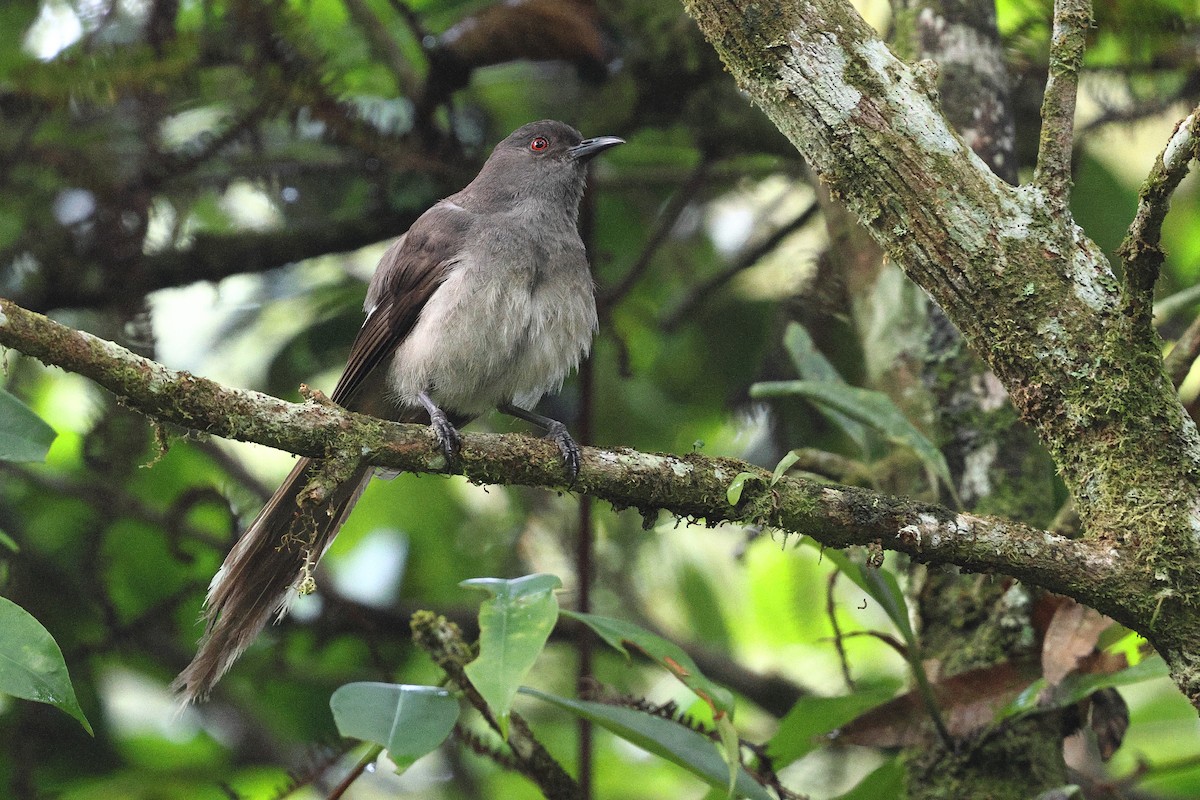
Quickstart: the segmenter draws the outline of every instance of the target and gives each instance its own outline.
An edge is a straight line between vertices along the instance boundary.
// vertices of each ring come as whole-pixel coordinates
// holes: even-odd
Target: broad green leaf
[[[682,767],[717,789],[726,790],[730,770],[716,744],[703,734],[667,719],[632,709],[587,701],[574,700],[552,695],[527,687],[522,687],[521,692],[572,712],[606,729],[625,740]],[[739,767],[734,785],[735,795],[756,800],[770,800],[770,796],[765,789],[751,778],[744,768]]]
[[[850,695],[838,697],[825,697],[809,696],[800,698],[782,719],[778,729],[767,745],[767,753],[775,770],[779,770],[821,746],[820,737],[831,733],[870,709],[888,701],[894,696],[896,687],[877,687]]]
[[[734,710],[733,696],[728,690],[705,677],[691,658],[677,645],[634,624],[618,619],[563,610],[562,615],[588,625],[609,644],[627,657],[629,653],[625,645],[632,645],[667,669],[713,709],[714,717],[718,718],[724,714],[732,715]]]
[[[345,684],[334,692],[330,700],[330,706],[340,735],[375,743],[386,748],[398,771],[402,772],[423,756],[433,751],[449,736],[459,715],[459,704],[447,690],[431,686],[403,685],[371,682]]]
[[[816,347],[808,331],[800,323],[792,322],[787,325],[784,337],[784,344],[800,376],[807,380],[842,384],[846,383],[832,364]]]
[[[511,580],[488,578],[463,581],[460,586],[483,589],[494,596],[482,604],[479,615],[480,629],[480,655],[465,667],[466,675],[488,704],[500,728],[501,735],[507,738],[507,727],[513,698],[546,643],[558,617],[558,603],[553,591],[563,585],[557,575],[536,574]]]
[[[754,473],[746,472],[740,472],[734,478],[727,490],[727,500],[730,505],[736,506],[740,501],[746,480],[756,477]]]
[[[762,382],[751,386],[750,395],[754,398],[789,396],[802,396],[821,408],[832,409],[878,432],[891,442],[910,448],[924,464],[953,490],[953,486],[946,461],[938,448],[914,426],[885,394],[849,385],[805,380]]]
[[[1118,671],[1106,674],[1072,674],[1067,676],[1053,693],[1049,700],[1039,702],[1041,694],[1046,687],[1046,681],[1042,678],[1035,681],[997,715],[997,719],[1004,719],[1050,708],[1065,708],[1075,704],[1099,690],[1138,683],[1169,676],[1169,668],[1161,657],[1155,655],[1144,658],[1137,664]]]
[[[808,381],[845,386],[845,381],[832,364],[816,347],[807,330],[800,324],[791,322],[785,332],[784,343],[801,378]],[[863,453],[867,452],[870,444],[867,431],[863,424],[837,409],[827,406],[817,406],[827,418],[841,428]]]
[[[5,390],[0,389],[0,460],[28,462],[33,461],[43,461],[56,435],[53,429],[23,403]]]
[[[19,606],[6,598],[0,597],[0,693],[20,698],[54,705],[78,720],[88,733],[92,735],[92,729],[77,701],[60,648],[46,629],[31,615]]]
[[[891,798],[903,796],[904,769],[898,757],[889,760],[870,773],[851,790],[839,796],[834,800],[877,800],[881,798]]]

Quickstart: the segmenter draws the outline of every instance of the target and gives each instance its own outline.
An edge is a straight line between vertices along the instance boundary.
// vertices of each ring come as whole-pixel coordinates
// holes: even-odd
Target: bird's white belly
[[[417,395],[424,390],[443,409],[471,416],[484,413],[500,404],[511,402],[522,407],[533,407],[544,393],[554,391],[587,352],[597,323],[590,274],[555,275],[553,279],[511,275],[507,281],[472,274],[473,265],[459,264],[433,294],[410,333],[398,349],[391,367],[389,384],[401,405],[418,406]]]

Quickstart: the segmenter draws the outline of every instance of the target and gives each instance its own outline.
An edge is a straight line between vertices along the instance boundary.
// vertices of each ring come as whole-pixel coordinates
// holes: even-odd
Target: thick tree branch
[[[1042,125],[1034,183],[1045,190],[1051,202],[1060,209],[1066,210],[1070,192],[1074,125],[1079,71],[1082,63],[1087,33],[1092,21],[1091,0],[1056,0],[1054,7],[1049,73],[1042,106]]]
[[[647,517],[662,511],[714,525],[725,521],[764,524],[786,532],[809,535],[828,546],[872,545],[903,552],[922,562],[956,564],[971,571],[1006,573],[1098,606],[1120,620],[1130,617],[1101,598],[1104,585],[1124,567],[1119,553],[1108,545],[1062,538],[1015,522],[954,512],[941,507],[851,487],[830,487],[802,479],[784,478],[772,486],[770,473],[740,461],[692,454],[681,456],[584,447],[581,473],[572,488],[606,500],[618,508],[637,508]],[[88,377],[118,396],[129,406],[161,422],[228,438],[254,442],[313,457],[351,456],[375,465],[412,472],[440,472],[445,464],[434,438],[424,426],[389,423],[316,400],[296,405],[256,392],[227,388],[207,379],[175,371],[94,336],[73,330],[0,298],[0,344]],[[521,435],[466,434],[462,454],[463,474],[475,482],[567,488],[556,445]],[[730,504],[726,493],[737,475],[748,473],[739,502]]]

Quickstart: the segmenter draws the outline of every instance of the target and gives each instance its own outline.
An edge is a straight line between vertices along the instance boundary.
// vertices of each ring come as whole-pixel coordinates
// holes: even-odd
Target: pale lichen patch
[[[1162,158],[1164,166],[1169,169],[1179,165],[1185,160],[1190,158],[1195,143],[1193,139],[1192,127],[1194,122],[1195,111],[1187,116],[1180,124],[1164,149]]]
[[[880,77],[881,99],[895,112],[892,118],[898,132],[904,133],[925,150],[944,154],[961,153],[966,149],[950,130],[944,118],[933,103],[926,98],[912,70],[896,58],[882,41],[872,39],[857,46],[855,53]]]
[[[1096,244],[1086,236],[1078,226],[1073,226],[1073,235],[1075,247],[1069,265],[1069,276],[1073,283],[1075,295],[1093,311],[1099,311],[1113,304],[1116,298],[1116,289],[1104,255]]]
[[[810,95],[805,99],[818,101],[817,110],[823,123],[831,127],[839,127],[848,121],[862,99],[862,93],[847,81],[845,76],[847,59],[834,34],[827,34],[821,42],[806,41],[792,33],[787,41],[792,56],[784,59],[779,68],[781,90],[792,91],[791,86],[821,86],[827,90],[814,97]]]

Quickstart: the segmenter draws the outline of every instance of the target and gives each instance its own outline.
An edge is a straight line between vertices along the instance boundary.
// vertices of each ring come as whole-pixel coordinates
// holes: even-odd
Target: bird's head
[[[569,203],[572,196],[577,203],[585,181],[587,161],[606,150],[625,142],[614,135],[585,139],[573,126],[552,119],[525,124],[497,144],[475,183],[475,187],[495,196],[518,197],[544,197],[548,199],[563,195]]]

